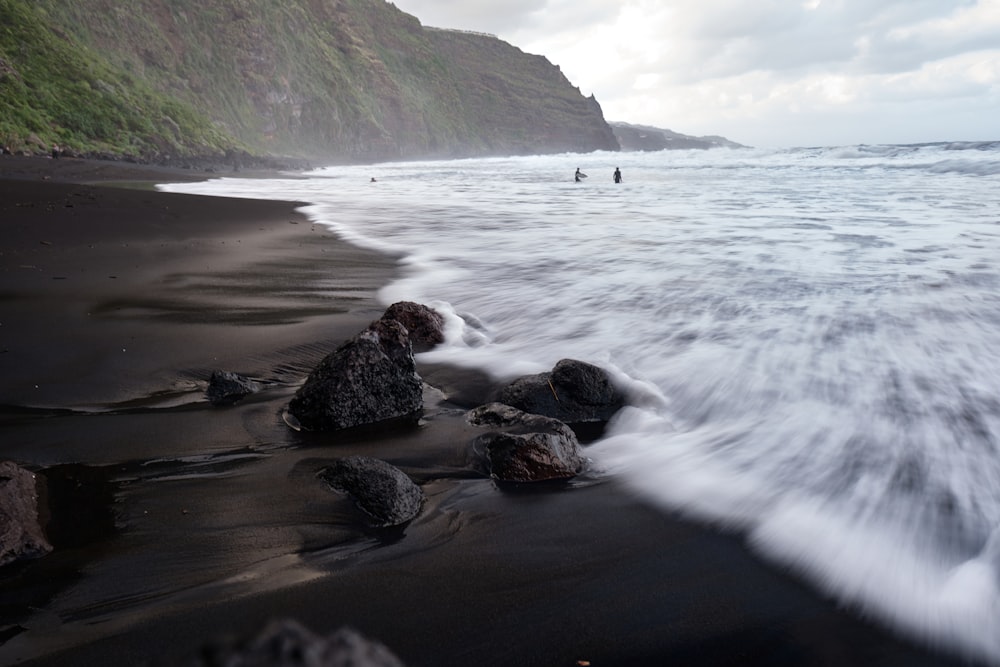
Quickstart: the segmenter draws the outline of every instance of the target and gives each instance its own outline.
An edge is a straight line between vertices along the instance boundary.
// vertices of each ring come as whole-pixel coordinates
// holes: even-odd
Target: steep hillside
[[[593,96],[584,100],[578,88],[572,87],[558,68],[542,56],[528,55],[493,36],[457,31],[429,30],[427,35],[435,52],[447,56],[446,62],[452,63],[450,77],[464,94],[455,99],[465,117],[479,119],[478,138],[486,152],[505,150],[515,153],[533,153],[538,146],[552,146],[564,151],[619,150],[612,130],[604,120],[601,107]]]
[[[16,103],[0,102],[0,140],[24,144],[29,134],[81,150],[103,149],[147,156],[246,149],[256,153],[292,154],[330,161],[617,149],[617,142],[594,99],[587,99],[545,58],[529,55],[491,36],[430,29],[383,0],[131,0],[0,0],[0,92],[17,89]],[[146,119],[148,127],[137,127],[130,114]],[[70,118],[57,107],[72,108],[79,118]]]
[[[215,153],[233,148],[235,142],[211,124],[207,118],[188,105],[157,92],[145,82],[113,66],[101,56],[61,30],[53,29],[35,6],[16,0],[0,0],[0,142],[3,146],[32,151],[46,151],[51,144],[58,144],[92,152],[139,156],[172,153]]]

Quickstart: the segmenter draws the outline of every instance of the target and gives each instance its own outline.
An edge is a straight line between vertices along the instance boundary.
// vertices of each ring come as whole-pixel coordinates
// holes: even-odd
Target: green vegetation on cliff
[[[147,83],[124,72],[108,63],[103,57],[66,33],[50,27],[36,5],[14,0],[0,0],[0,144],[45,151],[51,143],[82,151],[140,157],[168,153],[211,153],[231,148],[235,142],[220,132],[201,114],[191,107],[153,89]]]
[[[211,155],[236,150],[336,160],[381,159],[617,149],[617,143],[595,100],[584,98],[547,59],[526,54],[492,36],[426,28],[385,0],[135,0],[127,4],[112,0],[0,0],[0,141],[23,145],[37,137],[37,143],[61,143],[79,151],[102,151],[153,159],[165,155]]]

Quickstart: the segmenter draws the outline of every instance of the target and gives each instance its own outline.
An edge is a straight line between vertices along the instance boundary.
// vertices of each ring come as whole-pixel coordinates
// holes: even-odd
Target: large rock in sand
[[[472,409],[466,416],[471,424],[491,428],[491,431],[474,439],[474,449],[484,452],[489,463],[491,475],[498,480],[508,482],[531,482],[572,478],[584,469],[585,463],[575,433],[564,423],[555,419],[535,414],[530,414],[504,404],[492,403]]]
[[[606,371],[596,366],[577,360],[563,359],[549,372],[518,378],[499,391],[495,400],[526,412],[554,418],[568,424],[588,422],[607,422],[624,404],[624,396],[612,383]]]
[[[230,667],[404,667],[403,663],[384,645],[366,638],[350,628],[344,627],[325,637],[315,634],[294,620],[284,619],[271,622],[257,637],[238,647],[211,646],[202,652],[204,656],[197,664],[205,667],[223,665]]]
[[[290,402],[288,411],[305,430],[337,430],[400,417],[414,416],[423,408],[422,381],[417,373],[407,330],[395,320],[378,320],[329,355],[315,368]]]
[[[405,473],[385,461],[363,456],[353,456],[341,459],[320,471],[319,476],[330,486],[351,496],[359,507],[369,515],[372,524],[377,527],[388,527],[406,523],[418,515],[425,500],[423,492]]]
[[[388,307],[381,319],[397,321],[407,329],[411,343],[416,350],[427,350],[444,341],[444,318],[436,311],[424,305],[408,301],[396,302]]]
[[[52,547],[46,539],[38,518],[38,498],[35,480],[35,475],[9,461],[0,462],[0,566],[19,560],[40,557],[52,551]]]

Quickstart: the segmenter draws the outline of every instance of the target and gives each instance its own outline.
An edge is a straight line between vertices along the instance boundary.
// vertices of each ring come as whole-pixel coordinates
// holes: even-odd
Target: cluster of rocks
[[[501,482],[524,483],[573,478],[586,468],[586,460],[572,425],[607,422],[624,404],[624,397],[603,369],[580,361],[563,359],[549,372],[521,377],[495,391],[495,400],[468,411],[467,422],[483,430],[469,445],[484,457],[490,476]],[[416,419],[423,410],[423,382],[417,371],[412,350],[426,350],[444,341],[442,315],[423,305],[403,302],[391,305],[384,315],[324,358],[289,402],[286,421],[298,428],[311,431],[332,431],[398,419]],[[402,664],[388,649],[345,628],[328,637],[317,636],[294,621],[278,621],[242,648],[223,650],[205,664],[246,665],[349,665],[389,667]],[[335,490],[346,493],[367,516],[371,525],[380,528],[404,525],[418,516],[426,500],[423,490],[403,471],[383,460],[362,456],[340,458],[318,472],[318,477]],[[231,373],[214,373],[207,392],[210,402],[228,405],[260,389],[256,382]]]
[[[574,426],[607,422],[624,404],[624,397],[603,369],[580,361],[563,359],[549,372],[521,377],[495,391],[493,401],[468,411],[467,422],[483,431],[469,444],[472,450],[482,456],[491,477],[501,482],[522,483],[571,479],[587,467]],[[402,302],[392,305],[383,316],[321,360],[288,404],[289,424],[308,431],[333,431],[399,419],[416,420],[423,411],[423,381],[417,372],[413,349],[426,350],[444,341],[444,317],[420,303]],[[391,667],[403,664],[385,647],[345,628],[327,637],[319,637],[293,621],[281,621],[244,647],[220,649],[206,664],[247,665],[352,665]],[[317,474],[331,488],[349,495],[374,527],[403,526],[419,514],[426,500],[422,489],[404,472],[385,461],[362,455],[338,459]],[[38,495],[34,475],[9,461],[0,463],[0,565],[49,553],[52,549],[39,522]],[[210,379],[206,397],[214,405],[231,405],[261,390],[261,383],[234,373],[216,371]]]
[[[624,405],[624,397],[603,369],[580,361],[564,359],[549,372],[519,378],[496,391],[495,401],[473,409],[467,415],[468,422],[484,430],[470,445],[483,456],[490,475],[500,482],[522,483],[570,479],[584,470],[586,462],[572,424],[605,423]],[[413,348],[426,350],[443,341],[444,318],[433,309],[409,301],[391,305],[383,316],[322,360],[288,404],[288,422],[305,430],[325,432],[392,420],[418,418],[423,408],[423,382],[416,369]],[[376,527],[394,526],[410,521],[419,513],[424,501],[423,492],[406,474],[385,461],[359,456],[341,459],[318,474],[330,487],[349,494]]]
[[[584,424],[604,424],[624,405],[624,398],[603,369],[580,361],[563,359],[549,372],[521,377],[494,392],[493,401],[467,412],[467,422],[483,431],[469,443],[492,478],[507,484],[571,479],[585,469],[586,463],[575,429]],[[416,368],[413,349],[426,350],[444,341],[444,317],[429,307],[407,301],[391,305],[381,318],[328,354],[313,370],[287,406],[286,422],[305,431],[333,431],[399,420],[416,422],[423,412],[423,382]],[[348,494],[376,527],[401,526],[418,515],[425,501],[422,489],[401,470],[384,461],[362,456],[341,458],[318,472],[318,477],[335,490]],[[37,523],[37,500],[32,475],[11,463],[0,469],[0,563],[43,555],[51,549]],[[216,371],[210,379],[205,397],[214,405],[231,405],[261,390],[261,383],[231,372]]]

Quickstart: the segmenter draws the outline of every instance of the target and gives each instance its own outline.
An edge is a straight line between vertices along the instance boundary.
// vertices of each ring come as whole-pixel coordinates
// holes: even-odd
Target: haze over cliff
[[[13,147],[41,149],[55,142],[75,152],[159,161],[186,156],[222,155],[240,152],[301,156],[318,160],[364,160],[617,150],[619,145],[595,98],[586,98],[543,56],[530,55],[490,35],[428,28],[383,0],[135,0],[127,4],[112,0],[0,0],[0,142]]]

